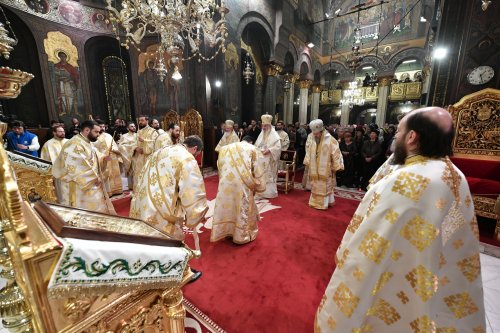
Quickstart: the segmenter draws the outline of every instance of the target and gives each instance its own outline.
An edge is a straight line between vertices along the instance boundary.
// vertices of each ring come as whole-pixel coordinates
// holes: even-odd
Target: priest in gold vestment
[[[127,126],[128,133],[121,135],[118,143],[118,147],[123,161],[122,166],[123,173],[128,177],[129,189],[132,189],[133,185],[133,178],[134,172],[133,159],[137,146],[138,140],[137,136],[135,123],[129,122]]]
[[[336,172],[344,170],[342,155],[337,141],[328,131],[324,129],[323,121],[320,119],[312,120],[309,125],[312,131],[312,135],[305,155],[304,163],[308,168],[308,176],[311,188],[311,195],[309,201],[309,206],[316,209],[325,210],[334,203],[334,189],[336,185]]]
[[[260,218],[254,196],[256,192],[261,192],[265,190],[265,183],[264,172],[259,162],[261,153],[256,147],[252,145],[253,138],[250,136],[245,136],[242,142],[233,143],[225,146],[220,149],[217,165],[219,173],[219,185],[215,205],[211,235],[211,241],[214,242],[226,237],[231,236],[234,243],[243,244],[253,241],[257,237],[258,229],[257,223]]]
[[[92,144],[98,138],[100,131],[99,125],[94,120],[86,120],[81,125],[81,132],[67,141],[63,147],[59,156],[53,165],[53,176],[61,181],[61,189],[62,199],[61,204],[74,207],[103,213],[116,214],[112,204],[104,187],[103,176],[103,171],[106,167],[106,162],[109,158],[101,155]]]
[[[264,192],[258,195],[265,198],[274,198],[278,196],[277,187],[277,180],[278,164],[281,152],[281,141],[278,134],[271,124],[273,118],[270,114],[261,115],[262,126],[262,130],[257,139],[255,145],[262,153],[259,163],[263,165],[265,174],[266,188]]]
[[[121,153],[116,143],[111,135],[105,132],[105,123],[100,120],[95,121],[98,123],[101,129],[100,134],[96,142],[92,143],[97,150],[101,153],[101,155],[110,157],[104,174],[104,184],[109,196],[123,193],[122,180],[121,178],[120,163],[122,163]]]
[[[135,151],[134,160],[134,189],[136,188],[138,179],[143,167],[147,160],[154,150],[154,143],[156,139],[159,134],[156,130],[148,125],[148,117],[141,115],[138,119],[139,130],[137,134],[138,136],[137,147]]]
[[[240,141],[237,134],[235,133],[234,128],[234,121],[230,120],[226,120],[224,124],[224,133],[222,137],[217,145],[215,149],[216,152],[219,152],[221,148],[232,143],[238,142]]]
[[[69,140],[65,138],[65,132],[63,126],[59,125],[60,126],[54,126],[52,129],[53,134],[53,138],[47,141],[42,148],[40,157],[45,160],[49,161],[54,164],[61,151],[64,144]]]
[[[65,138],[65,131],[62,125],[52,127],[53,138],[47,141],[42,148],[40,157],[45,160],[49,161],[54,164],[61,151],[64,144],[69,140]],[[54,183],[58,202],[62,201],[61,185],[60,180],[54,178]]]
[[[168,146],[171,146],[180,143],[180,129],[179,125],[174,124],[170,124],[167,130],[167,131],[164,132],[158,135],[154,143],[154,151],[156,151]]]
[[[290,143],[289,135],[288,134],[284,129],[284,124],[282,121],[278,121],[276,124],[276,131],[278,134],[280,138],[281,146],[281,150],[283,151],[288,150]]]
[[[337,253],[337,266],[318,308],[314,332],[382,332],[387,333],[416,332],[442,332],[467,333],[486,332],[478,238],[478,229],[471,196],[465,177],[451,162],[446,155],[450,154],[453,137],[452,119],[446,110],[439,108],[424,108],[408,114],[399,124],[393,161],[400,166],[372,184],[351,220]]]
[[[138,177],[134,196],[131,203],[130,217],[140,219],[171,236],[172,238],[182,240],[184,239],[183,227],[194,228],[203,221],[208,208],[203,178],[194,155],[199,154],[203,148],[203,141],[197,136],[188,136],[182,144],[165,147],[153,153],[147,161]]]

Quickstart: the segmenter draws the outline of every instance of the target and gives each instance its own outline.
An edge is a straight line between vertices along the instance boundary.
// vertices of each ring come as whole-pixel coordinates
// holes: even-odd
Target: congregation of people
[[[396,130],[396,124],[386,124],[380,129],[377,124],[353,125],[342,126],[334,123],[324,127],[329,134],[337,140],[344,161],[344,170],[337,173],[337,186],[357,189],[361,191],[366,191],[368,183],[375,172],[392,153],[391,146]],[[293,124],[285,124],[281,121],[277,121],[275,129],[282,141],[282,150],[295,150],[297,154],[297,168],[302,169],[305,156],[308,136],[312,132],[310,124],[301,124],[297,122]],[[231,125],[226,127],[226,123],[221,123],[216,133],[216,141],[221,142],[225,132],[224,127],[234,128],[238,141],[242,141],[247,134],[256,140],[262,129],[262,121],[251,120],[248,124],[244,122],[240,125],[231,121]]]

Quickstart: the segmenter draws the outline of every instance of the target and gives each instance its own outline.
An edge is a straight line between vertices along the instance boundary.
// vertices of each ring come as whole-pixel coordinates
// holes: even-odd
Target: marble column
[[[275,63],[270,63],[267,68],[266,75],[267,73],[265,93],[264,97],[263,114],[269,114],[274,116],[276,107],[276,95],[277,75],[282,71],[282,67]]]
[[[384,126],[385,122],[388,104],[389,93],[390,83],[392,79],[392,76],[388,76],[379,78],[378,93],[376,120],[377,125],[381,128]]]
[[[316,85],[312,86],[312,93],[311,112],[311,120],[320,118],[319,117],[319,109],[320,99],[321,89],[321,85]]]
[[[289,124],[293,123],[293,113],[294,93],[295,83],[299,76],[298,74],[285,74],[285,82],[288,82],[289,86],[289,89],[284,92],[284,119],[285,124]]]
[[[341,105],[341,112],[340,125],[344,126],[349,124],[349,114],[351,109],[350,109],[348,104],[346,103],[345,103]]]
[[[310,80],[303,80],[298,83],[300,89],[299,102],[299,120],[300,124],[307,124],[308,122],[307,116],[308,96],[309,88],[311,85],[312,81]]]

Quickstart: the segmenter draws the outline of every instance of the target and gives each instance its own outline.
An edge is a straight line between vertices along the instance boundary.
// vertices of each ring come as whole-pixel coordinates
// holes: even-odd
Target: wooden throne
[[[181,123],[181,133],[183,133],[183,138],[193,135],[198,135],[202,140],[203,136],[204,130],[202,117],[198,111],[194,109],[190,109],[182,116]],[[204,156],[203,152],[199,155],[195,157],[201,170],[203,170],[203,164]]]
[[[193,109],[189,109],[182,117],[181,122],[181,131],[183,131],[185,137],[192,135],[199,135],[203,140],[203,122],[202,118],[200,114],[197,110]]]
[[[476,214],[480,216],[497,220],[495,232],[495,239],[500,240],[500,185],[500,90],[488,88],[464,97],[456,104],[449,106],[448,110],[452,116],[455,128],[455,135],[453,143],[453,162],[466,176],[473,198]]]
[[[175,111],[171,109],[165,115],[163,121],[163,128],[165,131],[167,130],[169,125],[172,124],[181,125],[181,119],[179,114]]]

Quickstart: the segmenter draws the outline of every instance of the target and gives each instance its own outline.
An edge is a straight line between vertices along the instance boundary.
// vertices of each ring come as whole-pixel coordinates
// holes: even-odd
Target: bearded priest
[[[169,125],[168,130],[158,135],[154,143],[154,151],[160,150],[164,147],[171,146],[180,143],[180,126],[173,123]]]
[[[280,138],[281,142],[281,150],[283,151],[288,150],[290,143],[289,135],[288,134],[284,129],[285,126],[283,121],[278,121],[276,124],[276,131],[278,134]]]
[[[203,178],[195,158],[203,149],[203,143],[200,137],[194,135],[186,138],[182,144],[165,147],[153,153],[147,161],[138,177],[134,196],[131,203],[130,217],[140,219],[164,232],[174,239],[184,240],[183,226],[195,229],[199,223],[203,221],[208,208]]]
[[[486,332],[478,237],[479,233],[470,191],[465,176],[449,161],[454,133],[451,115],[443,108],[431,107],[411,111],[400,122],[395,137],[396,145],[392,160],[398,167],[381,174],[380,179],[372,184],[354,214],[336,254],[337,265],[317,311],[314,332],[380,332],[389,333],[412,332]]]
[[[240,141],[237,134],[234,131],[234,121],[230,120],[226,120],[224,124],[224,133],[221,139],[217,145],[215,149],[216,152],[219,152],[221,148],[232,143],[238,142]]]
[[[146,162],[148,158],[154,151],[154,143],[156,139],[159,134],[156,130],[148,125],[149,116],[140,115],[138,119],[139,130],[137,134],[138,138],[137,149],[136,147],[134,158],[134,190],[137,185],[137,181],[141,173],[142,169]]]
[[[109,196],[123,193],[122,180],[121,181],[120,163],[122,163],[121,153],[116,143],[113,138],[113,136],[105,132],[105,123],[101,120],[96,120],[100,127],[100,134],[96,142],[92,143],[99,152],[104,156],[109,156],[110,158],[107,165],[104,182]]]
[[[325,210],[334,203],[334,189],[336,185],[336,172],[344,170],[342,155],[337,141],[328,131],[324,129],[323,121],[319,118],[310,122],[309,126],[312,131],[312,136],[306,151],[306,155],[304,159],[304,165],[308,166],[308,176],[311,188],[311,194],[309,202],[309,206],[316,209]]]
[[[58,157],[64,144],[69,140],[65,138],[65,131],[62,125],[52,127],[53,138],[47,141],[42,148],[41,153],[41,158],[45,160],[49,161],[54,164]],[[54,178],[54,183],[58,202],[62,202],[62,197],[60,180]]]
[[[261,152],[252,144],[254,139],[250,136],[244,136],[243,141],[227,145],[221,148],[217,164],[219,175],[219,187],[216,198],[211,237],[211,241],[214,242],[229,236],[232,237],[233,242],[237,244],[244,244],[252,241],[256,238],[258,230],[257,223],[260,217],[255,201],[254,196],[256,192],[261,192],[265,190],[265,183],[264,172],[258,162]]]
[[[53,165],[53,176],[61,181],[61,189],[62,199],[61,204],[87,210],[112,214],[116,213],[105,189],[103,179],[103,171],[110,156],[105,157],[98,152],[92,143],[97,141],[101,129],[95,121],[91,120],[86,120],[81,125],[81,132],[70,139],[64,145],[59,156]]]
[[[123,161],[122,166],[124,174],[128,177],[129,189],[132,189],[133,185],[133,179],[134,173],[133,171],[134,167],[132,162],[135,151],[137,147],[138,140],[137,138],[136,127],[134,122],[128,122],[127,127],[128,133],[121,135],[118,144],[119,149],[121,153],[122,161]]]
[[[255,145],[262,153],[262,155],[259,159],[264,168],[265,176],[266,188],[264,192],[258,195],[259,197],[268,198],[274,198],[278,196],[277,187],[277,180],[278,164],[281,152],[281,138],[271,124],[273,119],[272,115],[266,114],[261,116],[262,130],[257,139]]]

